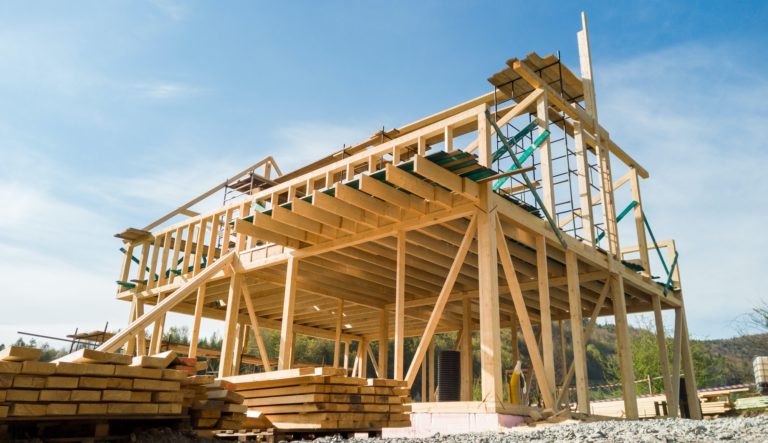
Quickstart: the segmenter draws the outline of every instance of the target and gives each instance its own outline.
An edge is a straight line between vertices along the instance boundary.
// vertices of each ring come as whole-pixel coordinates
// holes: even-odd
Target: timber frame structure
[[[141,230],[131,229],[117,235],[126,242],[117,298],[131,302],[129,324],[98,349],[139,354],[159,350],[166,313],[178,312],[194,318],[189,356],[195,356],[201,317],[225,322],[219,376],[237,375],[249,327],[255,335],[264,371],[292,368],[296,333],[335,341],[334,366],[348,367],[350,343],[356,341],[360,351],[352,364],[352,376],[367,377],[370,364],[378,377],[405,380],[410,387],[433,349],[432,338],[435,333],[458,331],[455,348],[461,351],[461,401],[472,400],[472,333],[479,330],[483,411],[505,411],[501,348],[510,345],[514,362],[521,357],[516,340],[502,345],[501,328],[511,328],[513,338],[521,333],[544,407],[557,410],[567,407],[566,392],[575,381],[577,411],[590,412],[585,348],[599,316],[614,317],[626,418],[638,417],[627,314],[653,312],[670,415],[677,415],[682,370],[692,418],[700,418],[675,241],[656,241],[643,209],[639,184],[649,173],[618,145],[598,121],[585,16],[579,33],[580,79],[553,56],[509,60],[504,68],[489,78],[493,91],[405,126],[376,134],[369,139],[284,175],[269,157]],[[556,380],[553,326],[570,321],[573,357]],[[202,215],[189,209],[196,203],[229,187],[241,190],[242,196]],[[279,356],[268,356],[258,328],[280,330]],[[674,310],[674,341],[667,350],[661,311]],[[404,337],[421,337],[412,361],[404,362]],[[662,266],[660,282],[650,268]],[[369,344],[382,342],[376,357]],[[627,215],[635,223],[619,223]],[[435,400],[431,385],[428,399]]]

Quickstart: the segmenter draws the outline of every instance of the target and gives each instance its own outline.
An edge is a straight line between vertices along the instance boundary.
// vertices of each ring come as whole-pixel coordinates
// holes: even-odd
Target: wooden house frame
[[[129,324],[98,349],[140,354],[158,349],[167,312],[186,313],[194,318],[189,356],[195,356],[201,317],[225,322],[219,376],[237,375],[248,329],[270,328],[280,331],[279,356],[268,356],[260,333],[254,333],[265,371],[292,368],[296,333],[335,341],[333,365],[347,367],[351,341],[359,342],[352,375],[367,378],[370,358],[377,377],[405,380],[410,387],[427,358],[434,333],[457,331],[456,349],[461,351],[461,399],[469,402],[472,394],[472,332],[479,331],[483,411],[504,411],[501,346],[512,346],[513,362],[520,357],[516,339],[503,345],[500,330],[511,327],[512,337],[522,335],[545,408],[564,408],[565,393],[575,377],[577,410],[590,413],[585,348],[599,316],[614,317],[626,416],[638,417],[627,314],[645,312],[654,314],[669,412],[676,415],[682,370],[693,417],[700,417],[675,242],[650,240],[639,185],[649,174],[599,125],[586,25],[578,35],[581,79],[552,56],[514,59],[490,78],[494,91],[394,130],[380,132],[369,139],[290,173],[271,177],[276,166],[270,158],[246,170],[241,176],[261,168],[259,185],[238,200],[201,215],[190,210],[197,198],[142,230],[125,231],[126,254],[117,297],[131,303]],[[503,132],[522,119],[532,126],[524,140],[539,141],[533,166],[500,169],[497,127]],[[577,162],[572,174],[579,190],[570,193],[570,213],[559,213],[555,163],[563,155]],[[553,323],[570,321],[573,357],[564,376],[556,380]],[[661,311],[674,310],[673,348],[667,349]],[[668,254],[661,282],[653,281],[651,267],[663,248]],[[626,184],[634,204],[618,216],[617,190]],[[413,360],[404,362],[404,337],[421,337]],[[494,188],[506,176],[528,184]],[[635,246],[619,245],[627,233],[637,241]],[[394,346],[379,346],[377,357],[368,345],[376,341]],[[576,219],[579,225],[570,233],[560,228]],[[230,179],[201,197],[207,197],[232,183]],[[620,215],[631,215],[635,222],[619,223]],[[614,174],[618,165],[627,172],[617,180]],[[151,328],[151,343],[145,343],[145,328]],[[523,194],[537,199],[535,204],[522,201]],[[174,224],[166,223],[173,217],[185,217]],[[544,130],[562,138],[547,137]]]

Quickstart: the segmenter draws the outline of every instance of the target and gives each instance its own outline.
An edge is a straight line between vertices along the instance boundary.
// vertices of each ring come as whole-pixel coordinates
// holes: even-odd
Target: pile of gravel
[[[607,421],[584,423],[555,424],[532,427],[523,426],[503,432],[493,433],[480,433],[442,436],[438,434],[428,438],[414,439],[399,438],[387,439],[352,439],[347,442],[372,443],[466,443],[470,442],[487,443],[542,442],[668,442],[768,442],[768,415],[745,418],[724,418],[709,420],[664,419],[635,421]],[[314,441],[321,443],[332,443],[342,441],[337,438],[322,438]]]

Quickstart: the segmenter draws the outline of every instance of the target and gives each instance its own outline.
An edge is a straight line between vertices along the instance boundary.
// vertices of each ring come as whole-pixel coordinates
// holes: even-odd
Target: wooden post
[[[334,357],[333,368],[339,368],[339,362],[341,342],[341,338],[343,323],[343,316],[344,302],[341,298],[337,300],[336,319],[335,339],[334,346]]]
[[[237,328],[238,330],[237,339],[234,350],[235,353],[233,357],[233,366],[231,371],[231,375],[240,375],[240,366],[242,361],[242,357],[243,353],[247,351],[248,335],[248,328],[246,324],[242,323],[238,323]]]
[[[423,359],[421,363],[421,402],[428,402],[427,391],[427,359]]]
[[[278,362],[278,370],[290,369],[293,350],[294,339],[293,322],[296,292],[296,280],[298,268],[298,260],[292,255],[288,261],[286,273],[285,287],[283,309],[281,328],[281,335]]]
[[[191,332],[190,343],[188,352],[188,356],[192,358],[196,358],[199,339],[199,332],[201,323],[204,301],[205,303],[206,285],[202,285],[197,289],[197,294],[195,307],[193,324]]]
[[[255,338],[261,359],[264,372],[269,372],[272,370],[266,346],[261,335],[258,318],[256,315],[250,293],[245,281],[241,286],[249,318],[251,322],[251,329]]]
[[[367,378],[368,355],[367,354],[368,341],[366,338],[362,338],[359,342],[357,353],[359,359],[359,377],[363,378]]]
[[[547,377],[545,372],[542,358],[539,350],[540,348],[534,335],[533,328],[525,303],[521,289],[503,232],[501,229],[501,223],[496,213],[498,255],[500,255],[504,273],[517,316],[534,371],[538,380],[548,386]],[[542,395],[546,408],[555,408],[555,401],[554,397],[550,391],[546,389],[541,389]]]
[[[136,311],[138,301],[138,297],[135,293],[133,296],[132,294],[131,304],[129,312],[128,324],[130,324],[137,318]],[[136,350],[136,342],[138,339],[138,334],[130,338],[127,342],[125,352],[126,355],[134,355]]]
[[[650,278],[650,261],[644,222],[643,219],[643,208],[640,190],[639,176],[635,167],[630,167],[630,180],[633,199],[637,204],[634,208],[634,213],[639,252],[640,256],[641,264],[643,268],[642,275],[646,277]]]
[[[397,237],[397,256],[395,310],[394,363],[394,378],[397,380],[403,380],[404,364],[404,346],[405,320],[404,316],[405,304],[406,253],[406,235],[404,231],[399,231]]]
[[[555,206],[555,200],[552,167],[552,157],[550,141],[548,137],[540,146],[541,179],[542,189],[542,200],[547,211],[552,217],[556,217]],[[547,93],[543,92],[537,101],[537,118],[539,126],[539,133],[542,133],[549,128],[548,105]]]
[[[224,332],[222,340],[222,347],[220,356],[219,371],[219,378],[230,376],[233,365],[234,347],[236,334],[236,330],[239,314],[239,309],[241,297],[241,275],[237,273],[234,267],[230,267],[231,274],[224,325]]]
[[[463,313],[462,322],[462,329],[460,345],[461,371],[461,386],[460,397],[461,401],[472,401],[473,378],[472,369],[473,360],[472,355],[472,318],[471,301],[469,297],[465,296],[462,300]]]
[[[682,313],[682,354],[683,372],[685,377],[686,391],[690,416],[691,419],[702,419],[702,414],[697,393],[697,387],[688,332],[684,304],[681,309]],[[682,293],[681,298],[682,301]]]
[[[345,344],[344,351],[343,366],[344,370],[349,369],[349,364],[350,348],[351,342],[347,340],[343,343]]]
[[[433,402],[435,401],[435,343],[433,338],[430,344],[428,351],[428,401]]]
[[[673,396],[672,385],[670,378],[670,374],[669,361],[667,349],[665,333],[662,314],[661,304],[659,296],[652,296],[657,342],[665,396],[669,405],[669,399]],[[670,410],[668,406],[667,415],[670,416]]]
[[[559,340],[560,346],[559,346],[561,366],[561,375],[562,379],[561,390],[561,398],[563,392],[568,392],[568,388],[565,383],[566,375],[568,371],[568,367],[566,355],[566,340],[564,326],[564,321],[562,320],[558,320],[559,336]],[[567,403],[570,403],[569,397],[565,397]],[[588,339],[588,337],[585,337],[585,346]]]
[[[571,250],[566,250],[566,267],[568,287],[573,355],[575,367],[578,409],[579,412],[587,414],[590,412],[589,399],[587,367],[586,362],[586,348],[583,336],[582,313],[580,286],[579,278],[578,261],[575,253]]]
[[[136,334],[136,343],[137,349],[136,355],[141,356],[147,354],[147,350],[145,333],[145,329],[139,329]],[[136,306],[136,319],[144,315],[144,303],[141,299],[137,299]]]
[[[388,376],[389,344],[389,332],[388,313],[386,309],[382,309],[380,313],[379,338],[378,363],[378,374],[379,378],[386,379]]]
[[[590,246],[594,246],[595,235],[594,230],[594,220],[592,206],[592,196],[590,172],[587,151],[580,122],[573,121],[575,149],[578,178],[578,185],[580,200],[580,216],[582,223],[582,229],[581,236]]]
[[[511,312],[510,316],[511,324],[510,328],[511,350],[511,358],[513,366],[520,359],[519,342],[519,322],[516,314]]]
[[[159,318],[156,319],[153,326],[153,330],[150,342],[150,353],[157,353],[161,352],[162,343],[162,339],[166,314],[162,314]],[[157,297],[157,301],[154,310],[162,302],[164,297],[161,292]]]
[[[480,349],[482,401],[495,404],[500,403],[503,397],[502,388],[500,329],[498,275],[497,231],[496,216],[496,208],[491,206],[492,194],[491,183],[480,184],[480,203],[477,215],[477,242],[478,268]],[[479,163],[490,168],[492,161],[491,128],[484,112],[478,115],[478,137]]]
[[[555,369],[551,314],[550,304],[549,275],[548,269],[546,239],[542,236],[536,236],[537,273],[540,310],[540,326],[542,346],[542,355],[545,372],[547,376],[547,380],[540,380],[540,384],[547,384],[544,387],[554,394],[555,390]]]
[[[615,322],[617,342],[617,349],[619,360],[624,403],[625,405],[625,417],[631,419],[638,419],[638,409],[636,395],[634,372],[632,361],[632,354],[627,316],[623,279],[620,275],[614,275],[612,285]]]

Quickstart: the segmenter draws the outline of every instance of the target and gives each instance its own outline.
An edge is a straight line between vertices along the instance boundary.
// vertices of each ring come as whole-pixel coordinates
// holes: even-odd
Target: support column
[[[510,316],[511,322],[510,330],[511,336],[511,357],[513,366],[520,359],[519,342],[519,322],[516,314],[511,312]]]
[[[359,357],[359,370],[358,376],[361,378],[367,378],[368,355],[367,353],[368,341],[365,337],[359,341],[357,353]]]
[[[296,292],[296,281],[298,266],[298,261],[295,256],[291,256],[288,261],[286,273],[286,278],[284,298],[281,328],[281,335],[278,362],[278,370],[290,369],[293,352],[294,338],[293,324]]]
[[[380,315],[378,363],[378,370],[379,378],[385,379],[388,378],[389,342],[389,330],[388,313],[386,309],[382,309]]]
[[[432,402],[436,401],[435,396],[435,344],[434,340],[432,340],[429,347],[428,354],[428,400]]]
[[[162,314],[153,324],[153,330],[152,335],[150,341],[150,346],[149,353],[152,354],[160,353],[162,350],[162,338],[164,329],[164,325],[166,314]],[[157,301],[154,309],[161,303],[164,297],[163,294],[158,294]]]
[[[339,365],[339,360],[341,348],[341,337],[343,322],[343,313],[344,303],[343,299],[339,299],[337,303],[336,316],[336,325],[334,347],[334,356],[333,367],[338,369]]]
[[[541,179],[542,191],[542,201],[547,212],[556,218],[554,188],[554,184],[552,169],[552,163],[551,144],[548,137],[540,146]],[[539,126],[539,133],[542,133],[549,128],[548,101],[546,92],[543,92],[537,102],[537,118]]]
[[[231,375],[240,375],[240,367],[242,360],[242,355],[246,352],[247,348],[248,338],[248,327],[243,323],[238,323],[237,330],[238,330],[237,339],[234,350],[233,362],[233,366],[231,370]]]
[[[549,281],[546,240],[543,236],[537,236],[536,241],[537,273],[540,310],[540,324],[542,348],[542,356],[547,380],[540,380],[539,383],[545,385],[545,388],[554,394],[555,390],[555,367],[550,302]]]
[[[578,264],[576,254],[571,250],[566,250],[566,266],[569,300],[569,307],[571,323],[572,344],[575,369],[578,409],[579,412],[587,414],[590,412],[589,399],[587,367],[586,362],[586,349],[583,335],[582,312]]]
[[[236,328],[239,315],[239,309],[241,297],[241,276],[232,266],[231,275],[224,325],[224,332],[220,357],[219,370],[219,378],[230,376],[233,365],[234,348],[237,334]]]
[[[349,365],[350,347],[351,342],[348,340],[345,341],[343,364],[343,367],[345,370],[349,369]]]
[[[614,275],[612,285],[615,322],[617,341],[617,349],[619,360],[624,403],[625,405],[625,414],[628,419],[638,419],[638,409],[636,396],[634,372],[632,361],[632,354],[627,316],[623,279],[620,275]]]
[[[138,297],[135,293],[132,297],[130,309],[129,313],[128,324],[132,324],[137,317],[136,310],[138,301]],[[138,339],[138,334],[132,337],[127,341],[125,351],[125,355],[134,355],[136,350],[136,343]]]
[[[641,198],[639,177],[636,168],[630,167],[630,180],[633,199],[637,204],[634,208],[634,213],[639,252],[640,256],[641,264],[643,268],[642,275],[650,279],[650,261],[644,222],[643,219],[643,207]]]
[[[573,121],[576,160],[578,175],[578,185],[580,200],[580,215],[582,226],[581,236],[590,246],[594,246],[595,235],[594,230],[594,220],[592,206],[592,198],[591,181],[587,149],[584,140],[580,121]]]
[[[197,294],[195,307],[193,324],[191,332],[190,343],[188,352],[188,356],[196,359],[199,339],[199,333],[203,310],[203,306],[205,301],[206,287],[205,285],[201,285],[197,290]]]
[[[473,380],[472,367],[473,360],[472,355],[472,318],[471,301],[469,297],[464,297],[462,301],[463,313],[462,322],[461,343],[460,341],[461,374],[460,401],[472,401]]]
[[[685,378],[686,391],[689,409],[690,418],[695,419],[702,419],[702,414],[697,393],[697,387],[690,346],[685,310],[684,305],[681,306],[683,330],[682,333],[682,356],[683,370]],[[681,298],[682,301],[682,293]]]
[[[665,397],[667,398],[667,403],[669,407],[669,399],[673,396],[672,386],[670,378],[670,374],[669,361],[667,349],[665,333],[662,314],[661,303],[658,296],[652,296],[656,333],[657,343],[659,354],[660,365],[662,374]],[[668,406],[667,415],[672,416]]]
[[[501,402],[503,395],[502,386],[498,272],[496,208],[490,206],[492,192],[490,182],[480,185],[480,205],[477,217],[477,223],[479,306],[480,354],[481,365],[482,401],[493,403]],[[484,114],[479,114],[478,119],[478,133],[480,164],[489,167],[492,159],[490,126]]]
[[[397,235],[396,290],[395,315],[394,354],[394,378],[397,380],[403,380],[404,364],[404,327],[405,320],[404,316],[405,304],[406,253],[406,233],[400,230]]]
[[[142,356],[147,354],[147,350],[145,333],[145,329],[140,329],[136,334],[136,343],[137,349],[136,355]],[[141,299],[137,299],[136,308],[136,319],[144,315],[144,303]]]

